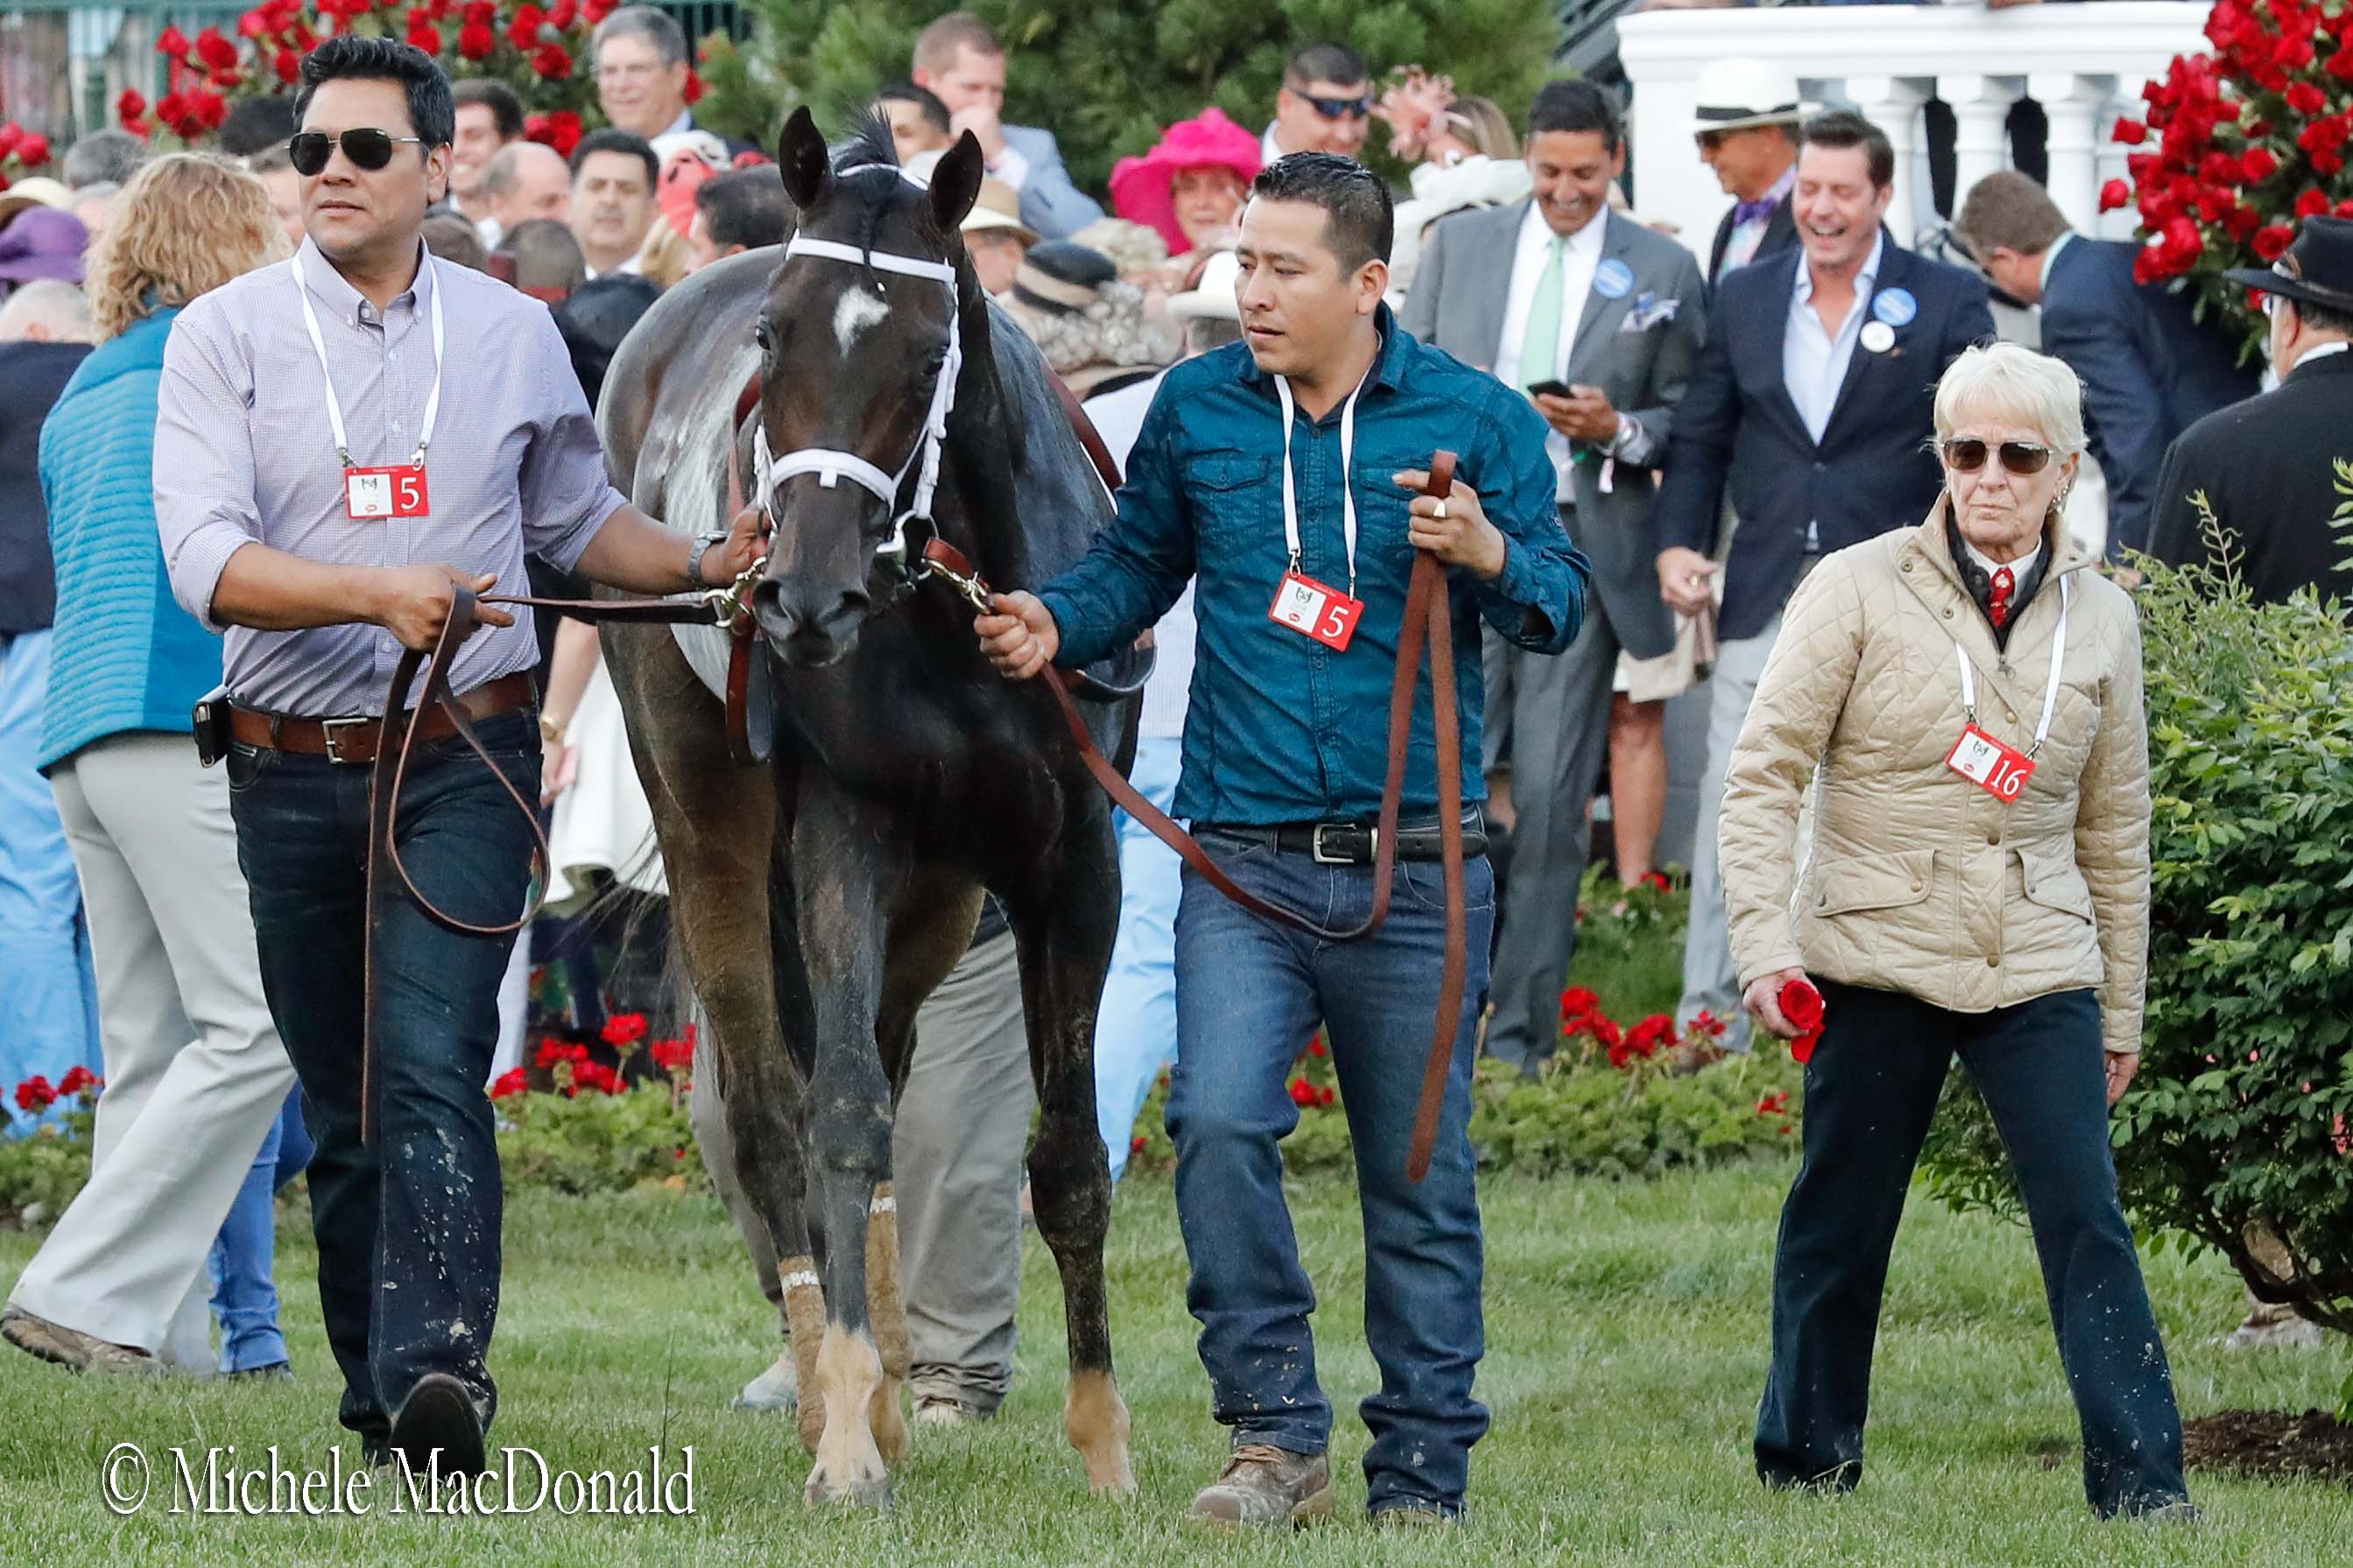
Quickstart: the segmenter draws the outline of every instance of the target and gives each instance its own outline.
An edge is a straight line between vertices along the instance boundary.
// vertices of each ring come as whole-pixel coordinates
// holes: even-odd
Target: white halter
[[[887,507],[897,507],[911,470],[916,476],[911,506],[895,517],[892,537],[877,552],[885,555],[905,550],[905,526],[911,519],[929,519],[962,359],[955,270],[952,264],[876,251],[796,234],[786,247],[786,260],[806,255],[941,282],[948,288],[950,310],[946,352],[915,447],[894,475],[856,454],[830,448],[804,447],[774,458],[769,452],[764,422],[755,422],[754,450],[757,491],[773,527],[778,520],[781,486],[793,477],[813,473],[828,490],[845,478],[876,496]],[[890,165],[866,164],[838,172],[836,179]],[[920,187],[923,182],[893,170]]]

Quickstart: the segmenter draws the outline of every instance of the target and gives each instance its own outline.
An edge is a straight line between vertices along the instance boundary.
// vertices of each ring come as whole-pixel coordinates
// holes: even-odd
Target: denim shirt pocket
[[[1280,483],[1273,455],[1234,449],[1212,449],[1193,454],[1183,463],[1180,480],[1202,533],[1208,537],[1242,535],[1255,532],[1263,516],[1271,511],[1280,522],[1280,494],[1269,488]]]

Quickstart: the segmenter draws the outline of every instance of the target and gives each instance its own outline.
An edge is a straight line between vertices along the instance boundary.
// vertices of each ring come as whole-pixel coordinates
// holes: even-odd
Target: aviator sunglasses
[[[339,139],[323,132],[309,132],[295,134],[288,144],[290,161],[297,172],[305,178],[315,177],[323,171],[338,141],[346,157],[359,169],[370,172],[380,171],[388,165],[396,143],[423,144],[420,136],[394,136],[377,128],[354,128],[341,132]]]
[[[2007,440],[1998,445],[2000,465],[2011,474],[2022,477],[2035,475],[2045,468],[2053,453],[2050,447],[2034,443]],[[1982,468],[1995,447],[1985,440],[1973,438],[1953,438],[1943,442],[1941,451],[1946,464],[1957,472],[1975,472]]]
[[[1368,93],[1357,98],[1336,98],[1303,95],[1318,114],[1328,120],[1368,118],[1376,103],[1375,98]]]

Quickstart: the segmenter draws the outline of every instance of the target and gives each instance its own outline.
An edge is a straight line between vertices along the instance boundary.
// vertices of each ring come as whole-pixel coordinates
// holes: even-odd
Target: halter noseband
[[[939,281],[948,287],[950,309],[946,351],[915,446],[894,475],[853,452],[806,447],[775,458],[769,453],[765,421],[755,421],[754,442],[754,480],[761,504],[772,528],[778,523],[782,485],[798,475],[816,475],[822,488],[833,489],[845,479],[877,497],[885,507],[896,508],[912,473],[914,491],[910,505],[894,515],[891,536],[875,554],[907,572],[907,534],[911,522],[929,527],[944,445],[962,361],[955,268],[952,264],[871,250],[833,241],[807,237],[797,233],[786,247],[786,260],[806,256]],[[839,172],[836,179],[891,165],[867,164]],[[921,188],[924,183],[901,171],[894,171]]]

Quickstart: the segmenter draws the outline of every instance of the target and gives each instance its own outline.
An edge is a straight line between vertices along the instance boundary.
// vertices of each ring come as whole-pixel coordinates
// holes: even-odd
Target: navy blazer
[[[2258,367],[2240,365],[2235,342],[2195,321],[2188,297],[2160,285],[2139,286],[2133,279],[2137,246],[2129,242],[2094,240],[2077,235],[2052,260],[2042,302],[2042,341],[2044,351],[2067,363],[2083,382],[2092,448],[2109,487],[2108,556],[2115,560],[2121,548],[2146,549],[2156,499],[2154,488],[2168,447],[2185,429],[2211,412],[2254,395],[2260,387]]]
[[[1738,524],[1727,560],[1718,635],[1728,641],[1760,635],[1782,607],[1800,572],[1810,521],[1817,525],[1820,551],[1826,553],[1925,519],[1941,489],[1941,468],[1930,451],[1934,384],[1962,350],[1994,335],[1986,284],[1975,275],[1917,256],[1886,241],[1873,298],[1901,288],[1917,309],[1883,353],[1856,345],[1821,443],[1817,447],[1786,387],[1783,349],[1802,249],[1727,273],[1713,297],[1704,347],[1677,416],[1653,520],[1659,545],[1715,553],[1727,482]],[[1872,301],[1856,304],[1869,321]]]

